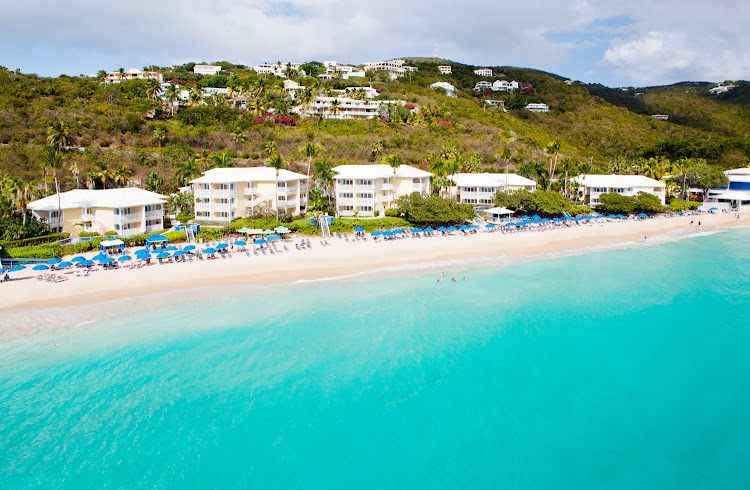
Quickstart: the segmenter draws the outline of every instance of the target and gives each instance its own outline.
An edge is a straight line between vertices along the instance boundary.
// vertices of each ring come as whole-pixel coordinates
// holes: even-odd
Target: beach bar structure
[[[409,195],[413,193],[429,193],[433,174],[408,165],[402,165],[397,168],[394,177],[394,169],[388,165],[382,164],[372,164],[370,165],[341,165],[334,168],[335,180],[336,212],[341,216],[352,216],[373,217],[377,211],[380,216],[384,215],[386,209],[392,208],[399,197]]]
[[[458,173],[453,176],[449,176],[457,184],[449,189],[450,197],[462,203],[478,206],[492,206],[497,192],[504,192],[523,189],[533,193],[537,187],[536,182],[516,174],[494,173]]]
[[[583,193],[584,204],[591,206],[598,206],[600,203],[600,195],[607,193],[614,193],[626,196],[635,196],[640,192],[651,194],[659,198],[662,205],[665,205],[666,199],[666,183],[643,176],[637,175],[605,175],[583,174],[571,179],[573,186],[577,185],[582,187]]]
[[[245,217],[261,211],[279,212],[285,214],[299,215],[305,207],[308,194],[308,176],[286,170],[279,170],[278,183],[275,169],[267,167],[251,167],[249,168],[217,168],[209,170],[202,176],[189,182],[193,185],[197,221],[207,221],[228,222],[237,217]]]
[[[55,233],[64,232],[76,236],[81,232],[96,232],[103,234],[111,230],[122,237],[163,230],[165,210],[168,198],[163,195],[133,187],[98,190],[78,189],[49,196],[30,203],[28,207],[36,218],[45,221]]]
[[[496,221],[510,217],[514,212],[514,211],[508,209],[503,207],[493,207],[479,212],[478,214],[488,220]]]
[[[719,209],[731,209],[739,211],[745,206],[750,206],[750,168],[739,168],[724,171],[730,182],[727,187],[723,189],[710,189],[707,194],[706,203],[709,207],[715,207]]]
[[[120,254],[124,252],[125,245],[123,241],[118,239],[113,238],[100,242],[100,250],[105,254]]]

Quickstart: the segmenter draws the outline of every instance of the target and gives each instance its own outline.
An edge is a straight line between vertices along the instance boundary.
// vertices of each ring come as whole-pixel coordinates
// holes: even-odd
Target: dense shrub
[[[59,233],[57,234],[49,234],[20,240],[4,241],[0,242],[0,246],[4,248],[9,248],[27,246],[32,246],[63,240],[70,237],[70,233]]]
[[[495,197],[495,205],[504,207],[514,211],[518,214],[535,214],[545,217],[561,216],[565,211],[572,215],[588,212],[588,208],[577,207],[561,194],[553,191],[538,190],[533,193],[522,189],[508,192],[498,192]]]
[[[62,256],[62,248],[58,243],[45,245],[33,246],[18,247],[6,249],[6,251],[10,257],[15,258],[49,259],[60,257]]]

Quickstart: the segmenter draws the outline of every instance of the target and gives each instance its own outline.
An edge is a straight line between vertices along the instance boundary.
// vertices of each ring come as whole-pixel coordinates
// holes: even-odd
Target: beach
[[[159,293],[183,291],[210,286],[263,286],[341,277],[412,265],[449,263],[455,261],[505,257],[530,260],[547,256],[582,253],[599,249],[649,243],[665,233],[682,231],[686,233],[708,232],[722,228],[749,225],[750,214],[740,214],[721,213],[696,216],[664,217],[640,220],[616,220],[586,224],[551,230],[503,234],[499,232],[414,238],[374,242],[371,238],[364,242],[348,241],[335,237],[329,240],[330,246],[321,246],[319,238],[311,238],[312,249],[296,250],[292,241],[287,244],[289,252],[273,255],[247,255],[243,252],[232,252],[232,258],[160,264],[154,259],[152,265],[138,269],[97,270],[86,277],[75,276],[71,271],[65,274],[69,279],[58,284],[36,280],[37,274],[29,269],[13,275],[13,281],[1,284],[3,301],[0,305],[0,311],[20,313],[24,310],[87,305],[128,298],[149,297]]]

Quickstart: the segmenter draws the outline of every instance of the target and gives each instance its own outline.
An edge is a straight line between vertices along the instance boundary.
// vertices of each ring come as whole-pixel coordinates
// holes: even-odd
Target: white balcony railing
[[[127,236],[125,237],[141,234],[141,229],[142,228],[139,227],[135,228],[131,228],[118,231],[118,235],[123,236]]]
[[[381,184],[381,190],[391,191],[395,190],[395,186],[394,185],[389,183],[384,183],[386,184]]]
[[[374,193],[376,189],[374,185],[344,185],[336,184],[336,192],[347,193],[358,193],[365,192]]]
[[[165,214],[163,209],[147,211],[146,210],[145,215],[146,218],[161,217]]]
[[[130,214],[126,214],[114,215],[114,221],[117,222],[123,222],[140,221],[142,218],[142,213],[132,213]]]
[[[194,191],[194,196],[197,197],[209,197],[210,195],[210,190],[208,189],[200,188],[196,188]]]
[[[50,217],[51,218],[47,218],[46,221],[48,225],[58,225],[62,224],[63,219],[59,217],[54,218]]]
[[[251,187],[247,188],[247,186],[242,193],[246,196],[253,195],[258,193],[258,191],[257,187]]]
[[[212,206],[212,210],[215,211],[227,212],[232,210],[236,210],[237,208],[237,204],[236,202],[234,203],[214,203]]]
[[[208,203],[196,203],[195,206],[195,210],[198,211],[210,211],[210,204]]]
[[[87,214],[82,214],[81,219],[82,222],[90,222],[95,220],[95,219],[94,215],[86,213]]]
[[[236,190],[234,189],[218,189],[214,188],[213,190],[212,188],[212,195],[215,196],[225,196],[236,195]]]
[[[147,225],[145,228],[145,232],[149,233],[147,232],[159,231],[163,230],[163,225],[159,224],[157,225]]]

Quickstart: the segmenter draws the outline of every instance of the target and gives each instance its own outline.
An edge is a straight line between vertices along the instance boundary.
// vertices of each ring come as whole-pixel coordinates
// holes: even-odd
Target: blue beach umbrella
[[[436,229],[439,231],[445,231],[448,229],[445,227],[441,226]]]
[[[47,261],[46,264],[51,265],[53,265],[61,263],[63,261],[59,258],[54,258]]]
[[[216,253],[216,249],[210,247],[203,250],[203,252],[207,254],[212,254]]]
[[[173,255],[174,257],[178,257],[186,255],[189,252],[182,250],[177,250],[179,251],[175,251]]]
[[[487,228],[495,228],[496,226],[494,224],[490,223],[491,224],[487,224],[486,227]]]
[[[264,239],[257,239],[252,243],[257,244],[261,244],[261,245],[266,243],[268,242]]]
[[[91,258],[93,259],[91,260],[101,260],[105,258],[107,258],[107,256],[103,254],[100,253]]]
[[[516,226],[516,223],[512,222],[508,222],[504,224],[506,225],[504,226],[509,227]]]
[[[158,259],[162,259],[171,257],[171,255],[170,253],[166,251],[163,251],[156,255],[157,260]]]
[[[532,216],[532,219],[537,220],[542,218],[538,215],[536,214]]]
[[[83,260],[78,263],[80,267],[81,266],[91,266],[96,264],[91,260]]]
[[[8,268],[8,272],[15,272],[20,271],[26,269],[26,266],[20,265],[16,265],[18,266],[14,266],[9,269]]]
[[[393,236],[393,232],[389,231],[385,231],[381,234],[383,234],[383,236]]]
[[[49,266],[44,264],[38,264],[32,268],[32,270],[37,271],[48,270],[49,268]]]
[[[228,248],[228,245],[225,243],[220,243],[215,247],[217,251],[218,250],[223,250]]]
[[[87,259],[84,258],[86,257],[78,256],[71,259],[71,262],[75,263],[79,263]]]
[[[459,228],[459,230],[468,230],[469,228],[469,226],[465,225],[461,225]]]
[[[473,224],[468,227],[471,229],[478,229],[479,227],[478,225],[474,224]]]
[[[106,257],[99,260],[100,264],[110,264],[115,262],[115,259],[111,257]]]
[[[2,274],[8,271],[8,269],[6,268],[0,268],[0,274]]]
[[[644,213],[640,213],[636,216],[639,217],[646,217],[648,216]]]
[[[426,228],[422,231],[429,233],[429,232],[433,232],[435,230],[431,227],[427,227],[429,228]]]
[[[58,268],[67,268],[73,266],[73,263],[68,261],[64,261],[66,262],[61,262],[55,266]]]
[[[365,231],[363,227],[355,227],[353,230],[353,231],[358,232],[363,232]]]
[[[400,229],[397,229],[393,230],[393,233],[396,234],[403,234],[404,232],[404,230]]]
[[[374,231],[376,232],[371,233],[371,236],[379,236],[383,234],[383,233],[379,231]]]
[[[234,245],[239,246],[244,246],[248,244],[244,241],[242,240],[238,240],[234,242]]]
[[[191,244],[192,245],[189,245],[185,246],[183,250],[185,251],[189,251],[197,249],[196,248],[196,246]]]
[[[457,231],[457,228],[455,226],[451,226],[446,228],[446,231]]]
[[[275,234],[274,233],[274,231],[269,229],[265,230],[263,230],[262,234],[265,235]]]
[[[624,218],[624,216],[622,214],[618,214],[617,216],[616,214],[616,217],[622,219],[620,218]]]
[[[132,257],[127,255],[123,255],[116,260],[119,262],[123,262],[132,260]]]
[[[268,241],[278,241],[282,239],[281,236],[277,235],[270,235],[266,237],[267,242]]]
[[[176,251],[178,250],[176,246],[169,246],[164,249],[167,251]]]

